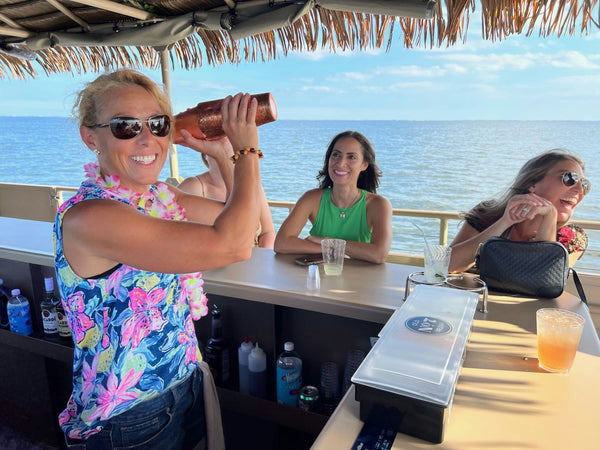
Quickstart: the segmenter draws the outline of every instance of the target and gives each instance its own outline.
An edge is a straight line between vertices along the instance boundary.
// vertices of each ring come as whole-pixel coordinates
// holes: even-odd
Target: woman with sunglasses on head
[[[335,136],[330,143],[325,155],[323,167],[317,176],[320,186],[303,194],[277,232],[274,249],[277,253],[314,254],[321,253],[321,240],[327,238],[337,238],[346,240],[345,252],[350,257],[376,263],[384,263],[388,254],[392,239],[392,205],[386,198],[376,193],[381,173],[376,163],[374,150],[368,139],[357,131],[345,131]],[[298,237],[308,219],[313,224],[309,235],[305,240]]]
[[[97,162],[85,166],[86,178],[76,195],[60,206],[54,228],[55,262],[58,283],[74,341],[73,392],[59,420],[69,446],[76,448],[192,448],[206,437],[203,384],[212,381],[205,373],[192,321],[208,313],[200,271],[249,258],[259,218],[260,182],[258,135],[255,123],[257,104],[248,94],[227,97],[223,104],[223,127],[228,137],[214,142],[201,142],[184,133],[185,145],[199,148],[217,160],[231,191],[226,204],[186,193],[157,181],[167,156],[171,136],[172,114],[168,98],[152,80],[133,70],[121,70],[99,76],[79,93],[74,107],[83,143],[96,154]]]
[[[587,248],[588,240],[584,230],[577,226],[568,224],[574,210],[591,188],[591,182],[584,177],[584,164],[579,158],[561,149],[554,149],[530,159],[520,170],[510,188],[500,198],[483,201],[464,215],[465,222],[451,244],[452,252],[449,270],[453,272],[465,271],[473,266],[479,245],[494,236],[500,236],[517,241],[557,241],[565,245],[570,254],[571,267]]]

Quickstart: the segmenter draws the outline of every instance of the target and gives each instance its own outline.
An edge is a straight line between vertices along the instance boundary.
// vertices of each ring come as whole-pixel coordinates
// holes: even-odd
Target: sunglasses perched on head
[[[564,172],[562,175],[562,182],[565,186],[570,187],[574,186],[581,180],[581,185],[584,195],[586,195],[590,192],[591,188],[591,182],[587,178],[581,177],[575,172]]]
[[[133,138],[141,134],[144,122],[152,134],[158,137],[164,137],[168,135],[170,130],[171,121],[168,115],[161,114],[153,116],[145,120],[129,117],[113,117],[108,123],[96,124],[89,127],[93,129],[106,127],[110,127],[110,130],[115,138],[124,140]]]

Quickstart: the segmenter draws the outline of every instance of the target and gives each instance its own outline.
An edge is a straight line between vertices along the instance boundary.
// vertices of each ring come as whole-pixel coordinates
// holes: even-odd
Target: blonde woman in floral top
[[[522,167],[510,188],[500,198],[482,202],[465,214],[465,222],[451,244],[452,250],[450,271],[454,272],[465,271],[474,265],[476,253],[479,245],[494,236],[500,236],[517,241],[557,241],[565,245],[570,254],[571,266],[582,256],[587,247],[588,240],[584,230],[580,227],[568,224],[574,210],[591,188],[591,183],[584,175],[584,164],[579,158],[563,149],[554,149],[532,158]]]
[[[184,144],[215,157],[231,191],[227,204],[188,194],[157,181],[167,156],[172,127],[172,112],[167,98],[154,82],[136,71],[122,70],[99,77],[79,93],[74,110],[79,120],[82,140],[96,155],[98,161],[85,166],[86,178],[76,195],[60,208],[54,227],[55,261],[58,282],[74,341],[73,392],[59,419],[69,448],[177,449],[194,447],[204,440],[206,432],[201,361],[193,321],[208,313],[200,271],[249,258],[259,218],[260,186],[258,136],[255,120],[257,105],[247,94],[226,98],[223,104],[223,125],[228,137],[214,142],[197,141],[184,131]],[[231,156],[237,156],[234,166]]]

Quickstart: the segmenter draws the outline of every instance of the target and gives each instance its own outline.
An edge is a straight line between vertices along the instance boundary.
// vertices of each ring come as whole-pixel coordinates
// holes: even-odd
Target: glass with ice
[[[583,317],[573,312],[556,308],[544,308],[536,311],[538,357],[539,365],[541,368],[550,372],[563,373],[568,373],[573,363],[585,321]]]
[[[424,253],[424,264],[425,278],[428,283],[436,283],[443,282],[448,275],[448,271],[452,248],[445,245],[426,245]]]

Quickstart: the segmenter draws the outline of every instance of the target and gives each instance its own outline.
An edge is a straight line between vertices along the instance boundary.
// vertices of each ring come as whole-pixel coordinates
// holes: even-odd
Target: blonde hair
[[[110,73],[102,74],[94,80],[86,84],[85,88],[78,93],[73,108],[73,115],[78,121],[80,126],[85,126],[89,127],[98,123],[98,114],[102,107],[106,94],[112,90],[127,87],[138,86],[144,88],[157,101],[162,113],[168,115],[173,123],[173,117],[171,105],[168,97],[156,83],[148,77],[137,71],[130,69],[121,69]]]

